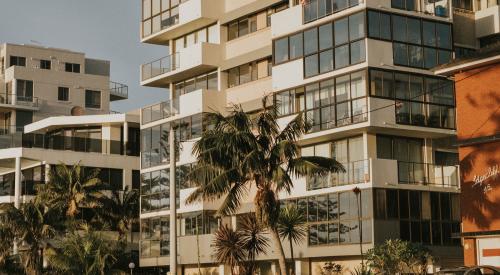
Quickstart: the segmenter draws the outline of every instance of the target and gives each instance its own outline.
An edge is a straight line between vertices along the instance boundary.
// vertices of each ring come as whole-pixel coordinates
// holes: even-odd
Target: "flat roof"
[[[475,54],[469,57],[462,58],[453,60],[452,62],[439,66],[433,69],[434,73],[438,75],[445,75],[449,76],[461,71],[474,69],[477,68],[493,64],[500,63],[500,44],[496,44],[482,49],[481,49]]]

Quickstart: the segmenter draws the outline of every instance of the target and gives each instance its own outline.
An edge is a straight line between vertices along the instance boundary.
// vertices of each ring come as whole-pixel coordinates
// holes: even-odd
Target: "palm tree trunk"
[[[295,263],[293,249],[293,245],[292,240],[290,237],[289,239],[290,253],[292,265],[292,275],[295,275],[296,274],[295,269]]]
[[[278,255],[278,261],[281,275],[288,275],[286,267],[286,262],[283,247],[282,247],[280,238],[276,228],[271,228],[270,230],[271,234],[275,247],[276,252]]]

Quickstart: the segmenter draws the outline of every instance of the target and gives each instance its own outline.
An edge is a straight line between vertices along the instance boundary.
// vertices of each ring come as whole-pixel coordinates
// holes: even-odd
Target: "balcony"
[[[425,186],[437,188],[459,188],[459,170],[458,166],[446,166],[427,163],[421,163],[400,161],[391,159],[372,159],[372,182],[374,186],[382,187],[404,185],[421,186]]]
[[[176,53],[154,61],[147,64],[142,65],[141,70],[141,85],[153,87],[168,87],[169,84],[173,82],[182,80],[215,70],[219,67],[221,60],[221,49],[219,44],[205,43],[199,43],[183,49]]]
[[[346,171],[345,173],[340,172],[338,173],[330,173],[329,175],[320,177],[308,177],[306,180],[307,190],[313,190],[332,187],[339,186],[354,184],[361,184],[370,182],[370,160],[366,159],[352,162],[345,163],[341,163]]]
[[[340,1],[324,0],[310,0],[307,4],[303,5],[303,20],[304,24],[311,22],[330,15],[358,5],[365,1],[361,0]]]
[[[162,102],[143,108],[141,111],[142,123],[142,124],[146,124],[173,116],[179,112],[176,109],[172,107],[172,104],[170,100]],[[175,101],[173,105],[178,105]]]
[[[119,100],[128,99],[128,86],[124,84],[119,83],[110,81],[110,101],[115,101]]]
[[[475,16],[475,29],[476,37],[480,38],[485,37],[491,35],[498,34],[500,31],[500,6],[493,6],[482,10],[477,11],[474,16]]]
[[[199,89],[194,91],[184,94],[177,98],[174,98],[173,102],[170,100],[149,106],[142,109],[142,124],[145,124],[172,117],[175,119],[187,117],[206,112],[210,112],[217,111],[222,112],[224,109],[226,101],[226,93],[208,89]]]
[[[421,163],[398,161],[398,176],[400,184],[429,185],[438,187],[459,188],[459,171],[458,166],[447,166],[425,163]]]
[[[396,9],[405,10],[411,12],[416,12],[421,13],[427,15],[439,17],[444,18],[452,18],[451,0],[424,0],[402,1],[397,1],[391,0],[391,7]]]
[[[223,0],[184,0],[178,7],[178,14],[173,15],[160,21],[153,20],[153,25],[158,23],[158,26],[152,26],[153,32],[152,34],[142,33],[142,43],[161,44],[168,43],[169,40],[176,38],[184,34],[188,33],[217,22],[217,20],[220,16],[224,7]],[[151,24],[151,19],[147,25]]]
[[[39,108],[39,101],[37,97],[30,97],[20,96],[13,94],[0,94],[0,110],[3,109],[15,109],[34,110],[38,110]]]

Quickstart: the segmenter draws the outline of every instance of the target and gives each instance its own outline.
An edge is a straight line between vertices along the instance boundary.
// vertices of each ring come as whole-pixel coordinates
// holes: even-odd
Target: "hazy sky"
[[[139,0],[0,0],[0,43],[35,44],[29,40],[37,41],[43,46],[63,48],[86,53],[86,57],[111,60],[111,80],[129,85],[129,99],[112,103],[111,109],[117,111],[126,111],[166,99],[167,93],[165,89],[151,88],[144,88],[139,85],[139,71],[140,65],[166,55],[168,48],[140,43],[139,33],[140,15],[141,9]]]

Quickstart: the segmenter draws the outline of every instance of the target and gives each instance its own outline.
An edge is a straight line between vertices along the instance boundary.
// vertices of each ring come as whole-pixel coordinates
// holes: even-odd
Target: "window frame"
[[[58,89],[58,101],[67,102],[69,101],[70,95],[70,91],[69,87],[65,87],[59,86]]]

